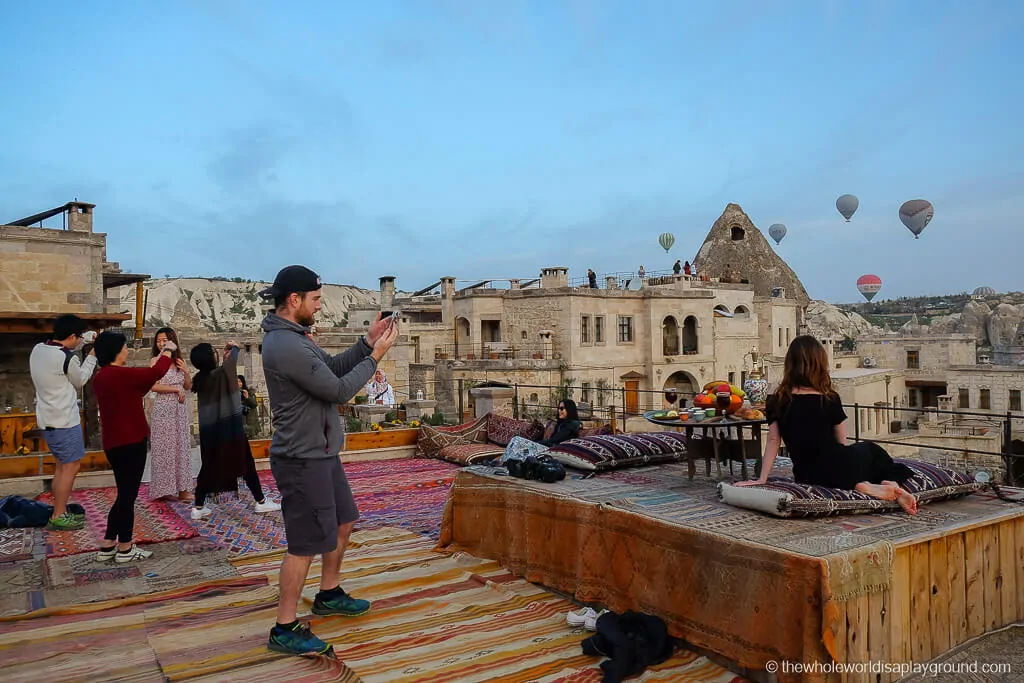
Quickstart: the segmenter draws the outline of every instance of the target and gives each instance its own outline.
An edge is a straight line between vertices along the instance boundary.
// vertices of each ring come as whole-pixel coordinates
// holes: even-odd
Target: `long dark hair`
[[[96,339],[94,345],[97,360],[97,364],[102,368],[114,362],[119,354],[126,344],[126,337],[119,332],[105,331],[99,334]]]
[[[246,380],[244,376],[240,374],[237,375],[237,380],[241,382],[241,390],[249,391],[248,390],[248,388]]]
[[[780,412],[785,410],[792,399],[793,390],[797,388],[812,389],[826,398],[837,396],[830,377],[827,352],[821,343],[811,335],[801,335],[792,340],[785,358],[783,377],[775,393],[775,398]]]
[[[579,421],[578,409],[574,400],[566,398],[558,402],[565,406],[566,412],[565,421]]]
[[[157,343],[157,339],[161,334],[165,334],[168,340],[173,342],[177,348],[172,352],[172,356],[175,361],[181,358],[180,349],[180,344],[176,332],[170,327],[159,328],[154,335],[151,350],[152,357],[158,356],[161,352]]]
[[[211,344],[207,343],[201,343],[191,349],[190,356],[191,363],[199,372],[194,376],[192,384],[192,392],[197,393],[200,391],[207,381],[211,372],[217,368],[217,357]]]

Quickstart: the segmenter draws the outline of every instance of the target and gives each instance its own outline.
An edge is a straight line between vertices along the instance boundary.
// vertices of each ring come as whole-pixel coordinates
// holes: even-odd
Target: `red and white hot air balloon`
[[[866,274],[857,279],[857,288],[869,303],[882,287],[882,280],[876,275],[870,274]]]

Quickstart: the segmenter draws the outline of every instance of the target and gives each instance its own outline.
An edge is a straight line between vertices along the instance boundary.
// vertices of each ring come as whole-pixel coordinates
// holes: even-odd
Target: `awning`
[[[0,311],[0,333],[46,334],[52,332],[54,320],[65,313],[61,312],[8,312]],[[90,313],[74,313],[80,318],[84,320],[90,329],[101,329],[113,327],[120,327],[124,321],[132,319],[132,314]]]
[[[939,387],[944,388],[947,386],[947,382],[939,380],[923,379],[908,379],[904,380],[907,387]]]
[[[635,371],[631,371],[627,373],[620,376],[620,379],[627,380],[639,380],[645,378],[645,375]]]
[[[103,288],[106,290],[148,280],[152,277],[147,274],[141,274],[117,272],[115,273],[103,273]]]

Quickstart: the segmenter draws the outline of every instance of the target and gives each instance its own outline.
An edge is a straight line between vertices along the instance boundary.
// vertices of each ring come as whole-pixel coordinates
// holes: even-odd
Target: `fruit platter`
[[[723,381],[713,381],[705,385],[692,401],[694,407],[667,410],[649,411],[644,415],[648,421],[667,426],[684,426],[699,422],[708,423],[729,423],[764,420],[763,412],[751,406],[746,400],[745,392],[740,388]]]

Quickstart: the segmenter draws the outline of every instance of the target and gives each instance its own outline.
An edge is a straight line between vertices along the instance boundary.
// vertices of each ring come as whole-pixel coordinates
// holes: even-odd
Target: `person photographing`
[[[297,621],[297,607],[313,557],[322,554],[320,587],[311,609],[316,615],[358,616],[370,610],[370,602],[350,596],[340,585],[340,568],[350,535],[359,514],[339,458],[344,436],[337,406],[351,400],[373,376],[379,363],[399,336],[394,315],[386,318],[379,314],[364,337],[346,351],[333,356],[321,349],[309,335],[317,313],[321,310],[322,284],[317,273],[297,264],[280,270],[271,286],[259,294],[273,300],[274,310],[263,319],[263,364],[274,430],[270,453],[271,470],[279,488],[288,547],[280,570],[277,621],[269,633],[268,650],[287,654],[333,656],[333,647],[313,634],[309,626]]]
[[[96,333],[86,331],[86,323],[76,315],[68,314],[56,318],[52,338],[35,346],[31,352],[29,362],[31,376],[36,394],[36,424],[43,430],[46,443],[56,461],[52,487],[54,502],[52,516],[47,526],[51,530],[70,531],[84,528],[84,517],[68,512],[67,505],[85,450],[78,399],[78,393],[90,379],[96,366],[96,354],[91,350],[81,361],[76,354],[84,345],[95,340]]]

